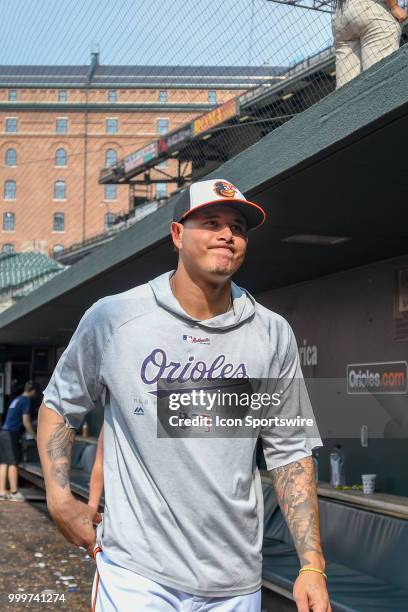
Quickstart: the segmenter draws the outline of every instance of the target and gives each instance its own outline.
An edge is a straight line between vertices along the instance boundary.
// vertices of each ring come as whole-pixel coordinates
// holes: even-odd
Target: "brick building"
[[[103,232],[116,215],[129,211],[134,201],[128,186],[98,184],[99,170],[151,141],[158,135],[173,129],[250,88],[269,81],[277,73],[274,68],[174,66],[100,66],[98,53],[92,53],[90,66],[0,66],[0,203],[2,208],[0,218],[0,250],[6,252],[36,250],[51,254]],[[164,196],[174,188],[173,184],[159,183],[144,197]],[[174,161],[168,160],[161,169],[170,173]]]

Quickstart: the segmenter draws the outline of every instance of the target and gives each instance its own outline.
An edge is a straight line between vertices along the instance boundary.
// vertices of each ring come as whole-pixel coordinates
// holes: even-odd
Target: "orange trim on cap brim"
[[[186,212],[180,219],[184,219],[192,213],[208,205],[215,204],[219,204],[226,203],[231,205],[233,202],[237,202],[251,206],[259,210],[263,216],[262,221],[258,224],[250,228],[248,228],[249,230],[258,228],[265,222],[266,218],[266,213],[262,207],[255,203],[251,201],[234,198],[229,199],[225,198],[224,199],[211,201],[201,204]]]

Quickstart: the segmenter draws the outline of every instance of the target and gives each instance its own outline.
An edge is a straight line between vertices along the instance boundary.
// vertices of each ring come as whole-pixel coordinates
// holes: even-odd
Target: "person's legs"
[[[369,19],[367,27],[361,39],[362,69],[365,70],[369,68],[374,64],[399,49],[402,27],[392,15],[387,6],[379,2],[370,2],[370,8],[367,14]]]
[[[203,604],[196,608],[201,612],[261,612],[261,588],[257,591],[250,594],[237,596],[217,598],[204,598],[194,597],[193,602],[195,603],[202,599]]]
[[[2,430],[0,433],[0,494],[5,496],[6,492],[7,482],[8,469],[10,465],[14,463],[15,450],[13,447],[13,441],[12,436],[10,432],[6,430]]]
[[[360,39],[356,40],[342,41],[336,41],[335,45],[336,67],[336,90],[345,84],[359,75],[362,70]]]
[[[152,612],[182,612],[186,610],[191,610],[191,606],[183,607],[183,602],[193,599],[191,595],[176,590],[159,584],[130,570],[118,566],[110,561],[104,552],[96,552],[96,560],[97,570],[95,574],[92,590],[92,612],[116,612],[120,610],[148,610]]]
[[[10,485],[10,493],[8,496],[9,501],[23,502],[25,499],[23,495],[18,491],[18,465],[20,461],[21,449],[19,439],[20,437],[18,433],[10,432],[6,432],[9,434],[10,448],[10,452],[9,450],[10,457],[7,462],[8,464],[8,477]]]
[[[10,485],[10,489],[11,493],[13,493],[17,492],[18,488],[18,470],[17,465],[9,465],[8,468],[8,478]]]
[[[197,596],[162,585],[150,579],[132,571],[114,564],[100,548],[96,548],[96,570],[92,589],[91,600],[92,612],[115,612],[119,610],[148,610],[152,612],[257,612],[261,612],[261,590],[247,595],[213,598]]]
[[[332,28],[335,51],[336,65],[336,88],[338,89],[346,83],[360,74],[362,70],[360,37],[361,33],[361,7],[359,3],[352,0],[346,0],[342,10],[338,9],[333,16],[332,23]]]
[[[3,463],[1,464],[0,465],[0,495],[5,495],[6,493],[6,487],[7,475],[8,465],[4,463]]]

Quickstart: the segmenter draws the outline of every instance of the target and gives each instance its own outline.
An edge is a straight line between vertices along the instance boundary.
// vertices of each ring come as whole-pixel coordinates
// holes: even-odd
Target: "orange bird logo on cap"
[[[217,181],[214,186],[214,189],[215,193],[223,197],[230,198],[234,198],[235,195],[237,191],[236,187],[230,183],[223,181]]]

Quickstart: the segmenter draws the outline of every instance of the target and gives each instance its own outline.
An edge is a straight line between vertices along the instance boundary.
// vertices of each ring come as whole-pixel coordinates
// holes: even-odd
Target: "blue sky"
[[[264,0],[1,0],[0,39],[0,64],[88,64],[91,50],[99,48],[102,64],[215,65],[287,65],[325,48],[331,41],[330,15],[285,6]]]

